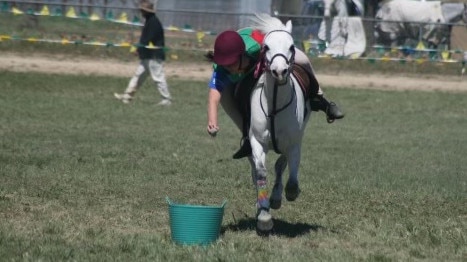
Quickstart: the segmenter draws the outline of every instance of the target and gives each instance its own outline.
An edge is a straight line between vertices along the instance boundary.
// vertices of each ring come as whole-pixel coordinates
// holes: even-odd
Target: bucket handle
[[[166,202],[170,205],[172,205],[172,202],[168,196],[166,196]],[[227,202],[227,199],[224,199],[224,200],[220,207],[223,208],[224,208]]]
[[[172,203],[168,196],[166,196],[166,202],[170,205],[172,205]]]
[[[221,208],[224,208],[227,202],[227,199],[225,199],[221,205]]]

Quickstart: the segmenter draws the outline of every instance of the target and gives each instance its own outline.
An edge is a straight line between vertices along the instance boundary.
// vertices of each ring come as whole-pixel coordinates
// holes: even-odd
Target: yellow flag
[[[196,34],[198,42],[202,42],[203,38],[204,38],[205,34],[204,32],[197,32]]]
[[[423,42],[420,41],[417,45],[416,49],[418,50],[422,50],[426,49],[425,44],[424,46]]]
[[[179,31],[181,30],[177,27],[173,26],[169,26],[168,29],[170,31]]]
[[[311,48],[311,44],[309,40],[304,40],[303,43],[305,53],[308,53]]]
[[[24,12],[15,7],[12,8],[12,13],[16,15],[20,14],[24,14]]]
[[[120,22],[128,22],[127,14],[125,12],[121,13],[121,14],[118,20]]]
[[[130,53],[135,53],[137,49],[136,48],[136,47],[132,45],[130,48]]]
[[[66,14],[66,17],[73,18],[77,18],[75,11],[73,7],[71,7]]]
[[[11,38],[11,36],[7,35],[0,35],[0,41],[3,40],[10,40]]]
[[[37,39],[33,37],[31,37],[27,39],[27,41],[32,42],[37,42]]]
[[[119,46],[124,47],[130,47],[131,46],[130,43],[126,42],[123,42],[119,44]]]
[[[40,10],[40,15],[46,16],[50,15],[48,7],[44,5],[41,11]]]
[[[65,45],[65,44],[69,44],[70,43],[69,40],[65,39],[63,39],[62,38],[61,43]]]
[[[100,17],[95,13],[91,15],[89,19],[93,21],[100,20]]]
[[[448,60],[449,59],[449,55],[450,55],[449,51],[443,51],[441,54],[443,60]]]
[[[145,46],[149,49],[156,49],[156,48],[152,42],[149,42],[148,46]]]

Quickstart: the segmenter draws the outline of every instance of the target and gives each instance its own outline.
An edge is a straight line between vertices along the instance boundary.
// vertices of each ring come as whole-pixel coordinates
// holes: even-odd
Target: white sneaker
[[[114,93],[115,98],[121,101],[125,104],[131,103],[130,102],[132,98],[129,94],[126,93],[122,94]]]
[[[162,101],[157,104],[157,105],[162,106],[170,106],[172,104],[170,100],[168,99],[163,99]]]

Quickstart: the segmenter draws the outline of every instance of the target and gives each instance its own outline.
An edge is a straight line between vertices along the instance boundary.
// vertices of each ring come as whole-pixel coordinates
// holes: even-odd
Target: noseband
[[[294,63],[295,55],[295,47],[291,48],[292,55],[291,56],[289,60],[284,54],[280,53],[274,54],[270,60],[269,61],[266,57],[266,52],[270,50],[268,46],[263,44],[260,51],[259,60],[256,66],[255,72],[254,74],[255,78],[258,78],[261,74],[262,72],[266,70],[266,71],[270,72],[270,66],[275,58],[280,57],[284,58],[289,68],[290,69],[290,66]],[[266,34],[264,38],[263,43],[264,43],[269,35],[274,32],[285,32],[290,35],[291,35],[288,31],[284,30],[273,30]],[[288,75],[289,75],[291,71],[289,70],[288,71]]]

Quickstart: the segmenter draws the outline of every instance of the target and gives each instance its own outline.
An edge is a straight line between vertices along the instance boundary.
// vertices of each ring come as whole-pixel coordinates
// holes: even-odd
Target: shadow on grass
[[[262,232],[257,231],[256,226],[256,219],[252,218],[244,218],[239,220],[234,224],[232,223],[222,227],[221,234],[223,234],[227,231],[231,231],[235,232],[242,231],[256,231],[258,235],[265,236],[271,235],[275,235],[287,237],[292,238],[308,234],[311,232],[316,232],[320,230],[327,231],[325,227],[318,225],[314,224],[300,223],[291,223],[278,219],[273,219],[274,225],[272,231],[268,233]]]

